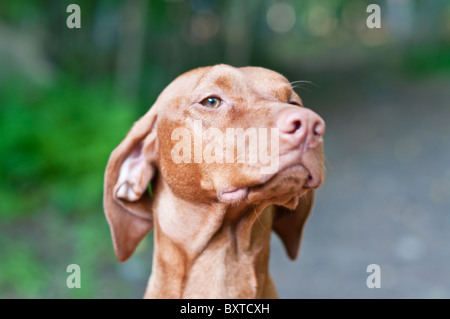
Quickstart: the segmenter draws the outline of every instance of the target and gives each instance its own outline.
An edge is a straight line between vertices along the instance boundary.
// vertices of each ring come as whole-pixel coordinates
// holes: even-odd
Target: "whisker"
[[[328,177],[328,173],[329,171],[333,172],[333,168],[329,160],[325,157],[324,158],[324,162],[325,164],[323,168],[324,179],[324,188],[326,188],[327,181]]]
[[[297,89],[298,88],[309,92],[310,94],[311,92],[312,91],[308,89],[301,85],[296,85],[292,86],[293,89]]]
[[[319,86],[313,82],[311,81],[303,80],[300,80],[296,81],[290,82],[292,89],[301,88],[299,89],[305,90],[309,92],[311,92],[312,91],[308,89],[305,87],[305,83],[306,85],[308,84],[312,85],[318,88]]]
[[[244,159],[246,154],[244,153],[242,153],[238,155],[235,160],[236,162],[237,163],[240,158],[244,156]]]
[[[291,87],[293,85],[295,86],[300,83],[301,84],[309,84],[314,86],[318,88],[319,88],[319,86],[313,82],[312,81],[302,80],[297,80],[299,81],[294,81],[290,82]]]
[[[264,230],[268,233],[272,232],[271,231],[270,229],[267,229],[260,219],[259,216],[256,211],[256,207],[253,205],[252,204],[253,209],[253,213],[256,218]],[[251,205],[248,200],[248,198],[245,198],[245,202],[250,205]],[[265,208],[261,213],[266,209],[268,208]]]
[[[265,226],[260,219],[259,216],[256,211],[256,207],[254,205],[253,207],[253,211],[256,218],[264,230],[268,233],[270,233],[270,230],[265,227]],[[265,210],[264,208],[263,212]]]

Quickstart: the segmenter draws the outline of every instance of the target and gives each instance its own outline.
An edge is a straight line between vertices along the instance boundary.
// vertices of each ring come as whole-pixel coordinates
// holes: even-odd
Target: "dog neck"
[[[266,298],[277,297],[275,289],[268,272],[270,234],[273,218],[273,212],[262,205],[254,206],[244,203],[232,206],[221,203],[194,205],[175,196],[166,184],[158,188],[153,206],[154,222],[154,247],[152,272],[144,298]]]

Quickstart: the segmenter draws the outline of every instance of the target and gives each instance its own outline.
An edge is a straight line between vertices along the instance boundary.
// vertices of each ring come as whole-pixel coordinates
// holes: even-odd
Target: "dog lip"
[[[297,162],[290,164],[275,173],[270,175],[266,175],[267,177],[268,178],[264,178],[259,182],[251,185],[250,184],[248,188],[253,191],[262,188],[276,178],[276,177],[289,172],[291,170],[301,170],[299,169],[306,171],[305,177],[306,181],[310,175],[310,173],[308,169],[302,164]],[[304,184],[302,188],[308,188]]]
[[[276,173],[277,174],[285,173],[286,172],[290,170],[294,170],[300,168],[304,170],[309,174],[310,174],[309,170],[301,163],[295,163],[293,164],[288,166]]]
[[[276,176],[276,175],[286,173],[290,171],[291,170],[293,171],[297,169],[301,169],[305,171],[306,173],[305,179],[306,178],[303,188],[308,189],[315,189],[319,187],[321,185],[322,181],[322,174],[318,172],[316,171],[318,170],[312,170],[306,165],[302,163],[295,163],[293,164],[288,166],[278,172],[272,176],[269,180]]]
[[[263,179],[257,186],[260,186],[265,184],[269,182],[277,176],[287,173],[292,170],[293,171],[301,169],[302,170],[306,171],[307,175],[307,179],[311,174],[308,168],[306,168],[303,164],[298,162],[294,162],[293,164],[287,165],[283,168],[275,173],[271,175],[269,175],[267,179]]]
[[[249,187],[245,187],[239,188],[235,187],[233,188],[229,188],[218,192],[218,197],[221,202],[230,203],[236,203],[241,201],[247,197],[249,191]]]

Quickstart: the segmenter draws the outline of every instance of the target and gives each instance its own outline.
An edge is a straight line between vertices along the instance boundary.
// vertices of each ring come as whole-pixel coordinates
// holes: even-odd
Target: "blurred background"
[[[110,152],[122,139],[134,121],[146,112],[162,89],[179,74],[195,67],[220,63],[261,66],[281,72],[291,81],[312,81],[297,89],[305,104],[326,120],[325,152],[327,159],[327,181],[317,193],[315,209],[306,227],[299,260],[289,261],[276,235],[272,239],[271,272],[281,298],[450,298],[450,1],[389,0],[379,1],[344,0],[256,1],[181,0],[65,1],[0,0],[0,298],[141,298],[151,269],[152,235],[147,236],[129,261],[121,265],[115,258],[108,226],[103,214],[102,195],[103,172]],[[369,3],[378,3],[381,9],[381,29],[368,29],[366,8]],[[81,7],[81,30],[66,27],[67,7],[72,2]],[[81,289],[66,288],[67,266],[73,263],[81,266]],[[381,289],[369,289],[366,284],[368,264],[378,264],[381,268]]]

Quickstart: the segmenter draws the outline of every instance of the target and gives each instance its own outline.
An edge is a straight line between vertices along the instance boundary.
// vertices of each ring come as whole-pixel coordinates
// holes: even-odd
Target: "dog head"
[[[275,205],[274,228],[284,242],[290,257],[295,258],[298,251],[302,229],[312,206],[314,191],[322,183],[323,159],[323,135],[325,131],[325,122],[317,114],[305,107],[287,79],[274,71],[257,67],[236,68],[226,65],[218,65],[210,67],[199,68],[181,75],[165,88],[149,111],[136,122],[126,137],[111,154],[105,173],[104,204],[105,212],[110,225],[116,254],[119,260],[124,261],[131,255],[137,244],[153,226],[151,206],[151,197],[148,192],[149,185],[158,178],[163,179],[175,196],[187,201],[215,204]]]

